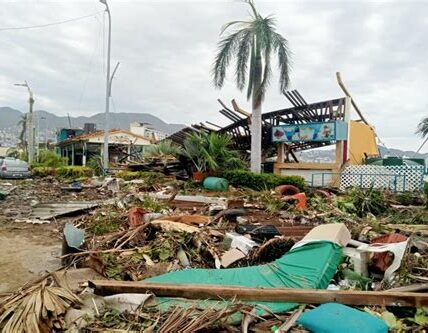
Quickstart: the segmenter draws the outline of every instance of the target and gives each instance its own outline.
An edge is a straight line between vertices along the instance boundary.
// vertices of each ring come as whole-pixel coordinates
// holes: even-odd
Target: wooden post
[[[71,165],[74,166],[75,164],[75,152],[74,141],[71,145]]]
[[[284,152],[285,144],[283,143],[279,143],[278,146],[277,159],[277,163],[284,163]]]
[[[87,143],[85,142],[83,142],[83,148],[82,161],[82,165],[85,166],[86,166],[87,154]]]

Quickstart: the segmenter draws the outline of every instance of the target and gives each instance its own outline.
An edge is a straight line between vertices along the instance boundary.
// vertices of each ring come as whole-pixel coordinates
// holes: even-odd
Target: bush
[[[103,173],[103,164],[102,157],[100,156],[94,156],[89,159],[86,165],[93,170],[93,173],[97,176],[101,176]]]
[[[68,161],[67,157],[62,157],[56,154],[55,152],[47,150],[41,150],[37,159],[39,161],[31,166],[36,167],[43,167],[58,168],[67,165]]]
[[[83,166],[65,166],[56,169],[56,175],[60,177],[67,178],[78,178],[91,177],[93,176],[93,172],[91,168]]]
[[[39,167],[34,167],[32,168],[32,172],[34,176],[39,177],[55,176],[56,174],[56,169],[51,167],[37,166]]]
[[[239,187],[245,187],[256,190],[261,190],[272,189],[280,185],[293,185],[297,187],[302,191],[306,189],[306,184],[304,178],[297,176],[283,176],[271,174],[263,173],[259,174],[248,171],[242,170],[232,170],[230,171],[226,171],[220,174],[220,177],[227,179],[232,186]]]

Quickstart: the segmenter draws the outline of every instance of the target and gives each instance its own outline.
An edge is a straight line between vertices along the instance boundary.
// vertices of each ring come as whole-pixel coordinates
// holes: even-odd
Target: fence
[[[368,188],[372,187],[380,189],[387,189],[398,192],[405,191],[418,191],[423,189],[424,171],[423,166],[385,166],[363,165],[356,165],[354,166],[349,166],[341,173],[316,173],[312,175],[312,186],[317,186],[336,185],[343,189],[354,186],[364,188]],[[338,178],[334,185],[334,178]]]

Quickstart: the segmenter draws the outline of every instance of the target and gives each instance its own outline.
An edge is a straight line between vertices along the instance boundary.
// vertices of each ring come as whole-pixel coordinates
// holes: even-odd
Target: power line
[[[16,27],[0,28],[0,31],[19,30],[23,30],[30,29],[47,27],[71,22],[81,20],[86,18],[93,17],[104,11],[98,11],[98,12],[88,15],[73,18],[61,21],[54,22],[50,23],[37,25],[29,26]]]

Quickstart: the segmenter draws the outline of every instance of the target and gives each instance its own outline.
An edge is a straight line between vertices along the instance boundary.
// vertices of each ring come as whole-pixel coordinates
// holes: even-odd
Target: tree
[[[419,152],[428,140],[428,117],[427,117],[423,119],[422,119],[420,123],[418,125],[416,133],[421,135],[425,139],[421,146],[418,148],[417,152]]]
[[[221,34],[222,38],[218,44],[218,50],[213,67],[213,78],[215,87],[219,89],[223,87],[226,76],[226,71],[230,64],[232,59],[236,59],[235,71],[237,88],[242,91],[247,85],[247,99],[252,99],[251,138],[251,171],[260,173],[261,161],[261,126],[262,103],[272,75],[271,62],[271,57],[273,53],[277,54],[279,67],[279,80],[280,92],[284,93],[288,88],[290,81],[289,75],[290,71],[290,54],[287,41],[283,36],[276,32],[275,20],[272,16],[262,17],[256,9],[253,0],[242,0],[251,7],[249,21],[233,21],[226,24],[222,29]]]

